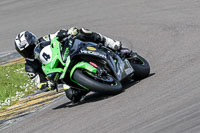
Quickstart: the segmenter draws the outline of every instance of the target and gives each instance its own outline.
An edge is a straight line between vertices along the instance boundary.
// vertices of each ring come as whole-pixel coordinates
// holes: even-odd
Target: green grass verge
[[[0,66],[0,109],[2,109],[15,103],[20,98],[24,96],[26,96],[32,93],[35,87],[34,85],[26,74],[24,67],[24,63],[19,63],[21,64],[16,64],[5,66]]]

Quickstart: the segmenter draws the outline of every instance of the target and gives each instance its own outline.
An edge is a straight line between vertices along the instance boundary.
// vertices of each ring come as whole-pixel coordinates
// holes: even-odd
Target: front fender
[[[97,71],[97,69],[88,63],[86,62],[80,62],[76,64],[71,70],[70,74],[70,78],[73,82],[86,89],[86,90],[90,90],[89,89],[83,86],[76,81],[72,79],[74,78],[72,78],[75,70],[78,69],[83,69],[87,70],[92,73],[96,73]]]

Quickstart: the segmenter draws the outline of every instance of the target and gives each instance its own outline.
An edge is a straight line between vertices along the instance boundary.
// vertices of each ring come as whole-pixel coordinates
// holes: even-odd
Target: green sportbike
[[[122,81],[126,80],[135,79],[140,79],[144,78],[148,76],[150,72],[150,67],[148,62],[144,58],[133,52],[128,56],[123,55],[120,51],[113,51],[106,47],[101,44],[97,44],[92,42],[84,42],[78,39],[74,39],[70,37],[65,38],[62,42],[63,43],[59,42],[57,37],[56,37],[50,41],[42,42],[35,47],[34,52],[37,59],[41,61],[43,70],[47,77],[47,79],[55,83],[63,83],[68,85],[74,88],[81,89],[85,89],[89,91],[104,93],[109,94],[115,94],[119,93],[123,91]]]

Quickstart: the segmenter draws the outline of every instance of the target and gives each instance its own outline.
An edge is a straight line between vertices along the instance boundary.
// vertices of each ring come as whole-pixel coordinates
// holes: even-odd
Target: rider
[[[28,31],[24,31],[18,34],[16,37],[15,42],[14,40],[15,47],[19,54],[20,54],[24,57],[26,61],[25,66],[25,70],[30,79],[35,82],[36,86],[40,89],[48,88],[50,89],[54,89],[58,86],[56,84],[49,81],[45,78],[45,74],[42,70],[42,65],[38,60],[34,58],[34,49],[36,45],[43,41],[49,41],[55,37],[58,37],[59,42],[60,41],[64,38],[70,35],[74,36],[74,37],[83,41],[89,41],[97,43],[101,43],[105,46],[109,47],[113,50],[120,50],[122,45],[119,41],[115,41],[112,39],[102,35],[99,33],[93,32],[89,30],[82,28],[80,29],[73,27],[67,30],[65,29],[62,29],[53,34],[50,34],[43,37],[38,38],[32,33]],[[76,88],[70,88],[68,85],[64,84],[63,87],[65,91],[66,95],[72,102],[76,102],[80,101],[82,97],[86,95],[89,92],[75,89]]]

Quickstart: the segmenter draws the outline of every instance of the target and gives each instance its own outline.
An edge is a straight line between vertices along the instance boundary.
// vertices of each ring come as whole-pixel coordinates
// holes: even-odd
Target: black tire
[[[135,57],[133,58],[135,58],[139,61],[136,62],[131,60],[130,62],[132,67],[133,67],[134,71],[134,78],[135,80],[139,80],[145,78],[149,75],[150,71],[150,66],[148,62],[142,57],[138,55]]]
[[[97,81],[93,79],[87,75],[83,73],[78,69],[76,70],[75,71],[73,75],[73,79],[82,85],[86,87],[92,91],[94,92],[98,92],[106,94],[113,95],[120,93],[123,91],[123,88],[121,84],[118,80],[116,80],[114,81],[118,84],[114,86],[98,81]]]

